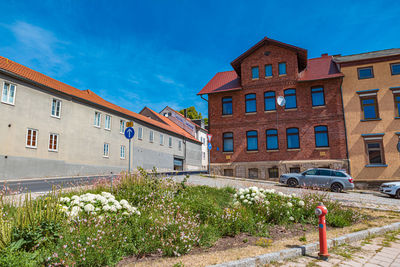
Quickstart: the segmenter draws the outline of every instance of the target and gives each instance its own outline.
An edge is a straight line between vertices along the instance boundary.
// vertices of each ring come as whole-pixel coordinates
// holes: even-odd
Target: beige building
[[[350,172],[357,182],[368,181],[400,180],[400,49],[389,49],[374,52],[345,56],[339,56],[334,59],[339,65],[341,71],[344,75],[342,90],[346,129],[347,135],[348,155],[350,163]]]
[[[169,120],[162,122],[150,118],[130,111],[108,102],[89,90],[80,90],[44,75],[0,56],[0,112],[1,116],[0,133],[0,179],[8,179],[32,177],[70,176],[116,173],[128,169],[129,143],[124,134],[126,121],[133,121],[136,134],[133,139],[131,163],[132,169],[140,166],[146,169],[151,169],[155,167],[160,171],[170,171],[175,169],[188,170],[201,170],[201,151],[202,143]]]

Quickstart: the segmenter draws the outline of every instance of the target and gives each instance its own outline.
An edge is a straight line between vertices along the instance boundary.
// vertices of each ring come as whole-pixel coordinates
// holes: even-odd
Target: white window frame
[[[120,120],[120,133],[123,134],[124,134],[125,130],[125,121],[124,120]]]
[[[109,143],[104,143],[103,148],[103,157],[105,158],[109,158],[109,147],[110,147]]]
[[[59,134],[54,133],[50,133],[49,136],[49,142],[48,151],[53,152],[58,152],[59,142]],[[54,147],[54,138],[55,136],[57,140],[56,142],[56,146],[54,150],[54,148],[50,148],[51,140],[51,136],[53,136],[53,142],[52,146]]]
[[[61,111],[62,101],[58,99],[54,98],[53,98],[51,102],[51,117],[58,118],[62,117],[61,116]],[[56,103],[54,108],[55,114],[53,114],[53,107],[54,103]],[[58,116],[57,114],[57,104],[59,104]]]
[[[123,145],[121,145],[120,148],[120,159],[125,159],[126,157],[126,147]]]
[[[153,143],[154,141],[154,131],[152,130],[150,130],[149,135],[149,142]]]
[[[172,147],[172,137],[169,137],[169,147]]]
[[[7,104],[11,105],[15,105],[15,103],[17,87],[15,84],[8,82],[4,81],[1,95],[1,102]],[[11,102],[9,101],[10,97],[10,90],[11,86],[14,86],[14,90],[13,101]],[[4,92],[6,83],[7,85],[8,83],[8,87],[6,96],[6,100],[3,100]]]
[[[164,145],[164,135],[160,133],[160,145]]]
[[[111,115],[106,114],[105,116],[105,120],[104,129],[107,130],[111,130],[111,124],[112,120]],[[108,126],[107,124],[108,121]]]
[[[27,128],[26,136],[26,140],[25,144],[27,148],[32,148],[36,149],[37,148],[38,140],[38,130],[36,129],[31,128]],[[36,139],[35,146],[29,145],[28,144],[28,135],[29,131],[32,131],[31,136],[32,138],[32,133],[35,132],[36,132]],[[32,144],[32,139],[31,137],[30,143]]]
[[[101,115],[103,114],[99,113],[101,112],[95,111],[94,125],[94,127],[100,128],[101,122]],[[97,115],[99,116],[96,116]]]
[[[143,136],[143,128],[142,127],[138,127],[138,139],[141,140],[142,140]]]

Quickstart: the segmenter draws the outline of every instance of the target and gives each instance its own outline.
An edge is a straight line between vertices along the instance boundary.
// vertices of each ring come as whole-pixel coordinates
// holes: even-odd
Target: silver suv
[[[291,187],[295,187],[299,186],[306,187],[315,187],[320,188],[329,189],[334,192],[341,192],[344,190],[350,190],[354,189],[353,178],[343,171],[319,168],[312,168],[314,169],[309,169],[301,173],[295,173],[281,174],[279,182],[283,184],[286,184]]]

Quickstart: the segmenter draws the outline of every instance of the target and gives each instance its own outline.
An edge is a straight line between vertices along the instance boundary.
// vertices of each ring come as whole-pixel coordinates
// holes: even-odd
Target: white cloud
[[[162,82],[166,84],[167,84],[179,87],[183,87],[185,86],[181,83],[176,82],[176,81],[169,77],[164,76],[164,75],[159,74],[155,76]]]

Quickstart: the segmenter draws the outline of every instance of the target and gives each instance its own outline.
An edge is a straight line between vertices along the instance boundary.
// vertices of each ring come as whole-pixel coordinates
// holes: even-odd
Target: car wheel
[[[290,187],[297,187],[299,183],[296,179],[292,178],[290,178],[289,180],[288,178],[287,185]]]
[[[396,193],[395,198],[400,199],[400,189],[398,189]]]
[[[343,188],[343,185],[339,183],[333,183],[331,186],[331,191],[334,192],[338,192],[338,193],[342,192]]]

